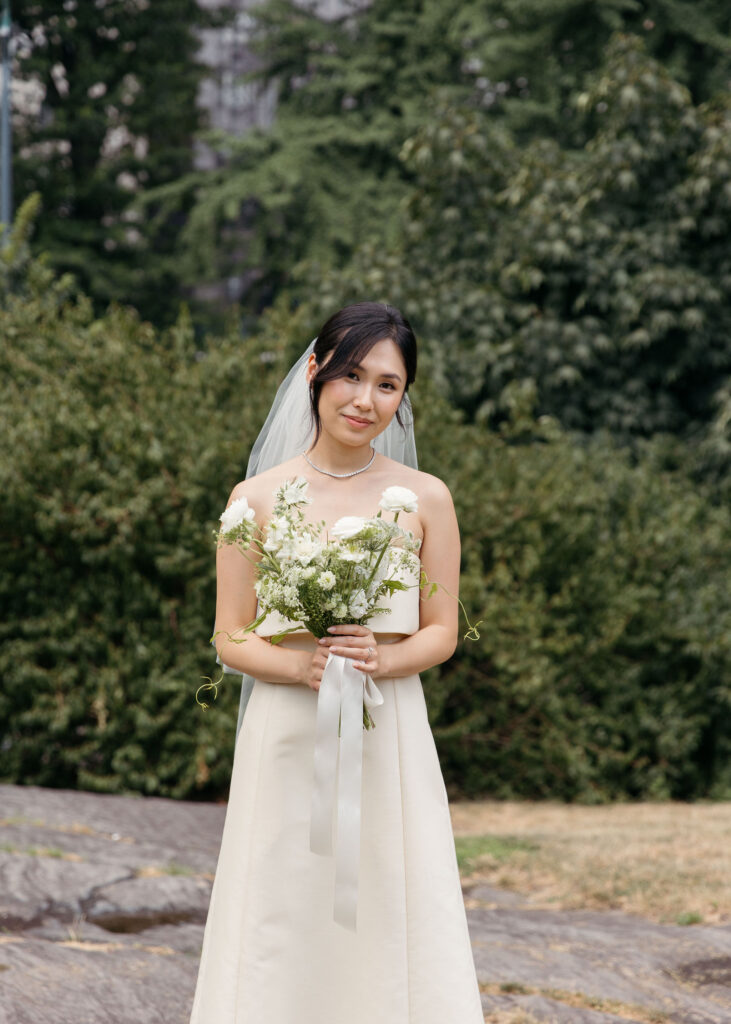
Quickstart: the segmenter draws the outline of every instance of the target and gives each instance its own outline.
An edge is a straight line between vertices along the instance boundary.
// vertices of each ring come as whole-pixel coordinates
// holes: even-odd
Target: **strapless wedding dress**
[[[418,674],[375,681],[384,702],[371,710],[376,728],[363,732],[360,848],[357,897],[357,930],[351,932],[333,919],[335,858],[310,852],[310,822],[318,694],[306,686],[255,681],[236,744],[227,811],[204,937],[190,1024],[483,1024],[483,1015],[459,877],[448,800]],[[375,635],[391,642],[418,630],[419,590],[415,588],[393,594],[390,614],[376,617],[370,623]],[[282,643],[299,649],[315,649],[310,633],[291,634]],[[272,622],[263,622],[256,632],[272,636]]]

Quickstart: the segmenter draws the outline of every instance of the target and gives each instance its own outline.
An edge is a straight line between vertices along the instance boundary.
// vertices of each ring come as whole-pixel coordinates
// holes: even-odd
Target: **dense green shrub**
[[[247,450],[266,409],[278,369],[278,353],[262,339],[241,341],[236,330],[199,352],[185,315],[167,332],[159,335],[130,310],[118,308],[95,320],[88,299],[70,294],[68,282],[56,282],[40,263],[26,266],[27,294],[5,294],[0,312],[0,383],[3,454],[0,460],[0,638],[2,779],[36,784],[181,796],[224,791],[230,772],[237,699],[233,686],[226,687],[211,711],[203,713],[193,700],[196,686],[215,666],[209,644],[215,611],[213,526],[233,484],[242,477]]]
[[[500,435],[469,426],[443,428],[449,409],[432,399],[429,417],[420,417],[422,466],[444,477],[454,493],[463,537],[462,593],[472,615],[483,617],[480,643],[462,642],[453,661],[425,677],[428,704],[447,782],[454,793],[580,799],[729,797],[731,790],[731,516],[695,489],[684,472],[667,468],[678,461],[677,443],[666,439],[647,444],[637,460],[602,437],[583,444],[569,438],[549,420],[537,425],[525,416],[525,397],[516,396],[512,424]]]
[[[116,792],[206,797],[225,795],[230,777],[238,695],[236,677],[228,677],[210,711],[195,705],[194,690],[215,668],[209,640],[214,618],[215,568],[212,529],[232,485],[242,476],[246,455],[292,349],[310,339],[305,313],[276,308],[262,321],[258,336],[240,340],[236,328],[199,351],[186,316],[162,335],[121,307],[96,320],[89,302],[38,262],[26,262],[27,208],[9,249],[0,256],[0,419],[4,444],[0,465],[0,719],[2,780]],[[574,799],[731,795],[731,597],[728,586],[731,534],[728,508],[692,485],[677,442],[657,439],[630,456],[603,437],[579,443],[550,420],[533,418],[531,389],[515,387],[505,396],[512,413],[500,434],[461,421],[425,377],[415,391],[421,467],[446,479],[454,495],[463,534],[463,595],[472,616],[483,618],[480,641],[462,643],[450,663],[424,676],[428,703],[447,783],[453,795],[552,796]]]

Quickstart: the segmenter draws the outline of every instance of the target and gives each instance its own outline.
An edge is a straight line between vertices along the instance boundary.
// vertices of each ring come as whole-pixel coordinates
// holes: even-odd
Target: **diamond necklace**
[[[345,478],[360,474],[369,468],[375,459],[376,453],[376,449],[371,449],[372,453],[371,458],[365,466],[359,469],[346,473],[336,473],[322,469],[314,464],[310,459],[304,450],[302,454],[305,459],[312,468],[321,473],[336,478]]]

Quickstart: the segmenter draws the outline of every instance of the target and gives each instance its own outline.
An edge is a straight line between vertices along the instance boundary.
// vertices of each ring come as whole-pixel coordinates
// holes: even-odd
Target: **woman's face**
[[[342,443],[354,446],[367,444],[386,428],[397,411],[406,386],[406,367],[399,348],[389,337],[374,344],[357,366],[352,368],[344,377],[325,382],[321,389],[318,409],[324,431]],[[312,379],[317,369],[312,356],[307,378]]]

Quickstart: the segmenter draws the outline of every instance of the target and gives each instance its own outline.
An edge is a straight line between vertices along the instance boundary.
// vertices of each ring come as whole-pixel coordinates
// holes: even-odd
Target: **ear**
[[[306,377],[308,385],[311,384],[318,370],[318,365],[314,353],[312,352],[308,358],[306,370]]]

